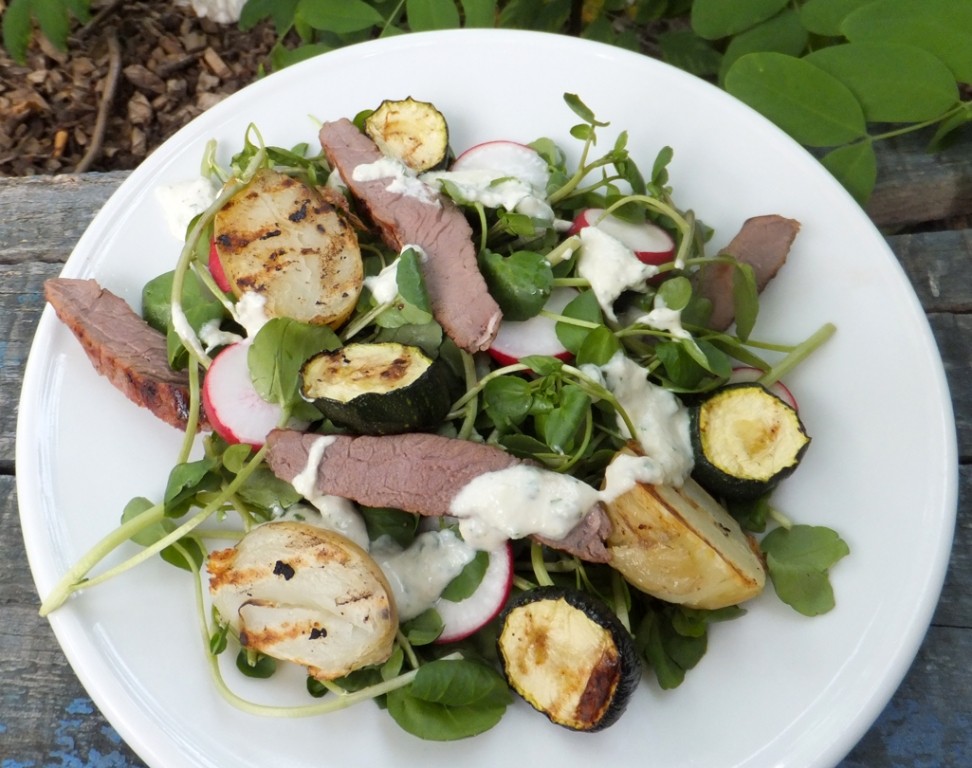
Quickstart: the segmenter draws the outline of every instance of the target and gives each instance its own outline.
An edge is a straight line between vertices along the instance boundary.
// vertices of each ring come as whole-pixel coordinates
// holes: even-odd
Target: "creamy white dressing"
[[[352,180],[361,182],[387,180],[386,191],[415,198],[426,204],[438,206],[439,202],[432,189],[415,175],[413,171],[400,161],[390,157],[384,156],[371,163],[363,163],[356,166],[352,172]]]
[[[509,539],[519,539],[535,533],[554,540],[564,538],[586,515],[598,499],[598,492],[591,486],[573,477],[525,464],[521,464],[477,476],[457,493],[450,506],[450,513],[459,519],[459,528],[464,540],[477,549],[493,550]]]
[[[265,310],[266,298],[263,294],[251,291],[247,291],[242,294],[235,304],[233,310],[234,320],[245,329],[248,338],[253,338],[269,320]]]
[[[691,338],[691,334],[682,326],[682,315],[681,310],[675,310],[667,307],[661,294],[656,294],[652,310],[648,313],[637,318],[636,322],[645,324],[655,329],[671,333],[674,338],[686,339]]]
[[[496,170],[478,169],[455,171],[431,171],[421,175],[421,179],[435,189],[440,190],[443,182],[447,182],[456,188],[462,199],[470,203],[479,203],[488,208],[513,211],[548,222],[554,221],[554,214],[552,209],[542,196],[542,190],[538,191],[526,180],[511,177],[500,180]]]
[[[174,237],[181,241],[185,240],[189,225],[193,218],[207,209],[215,200],[219,190],[210,179],[201,176],[197,178],[160,186],[155,189],[155,195],[162,208],[164,218],[168,228]]]
[[[402,549],[389,539],[383,538],[373,545],[371,554],[386,576],[392,589],[400,619],[404,621],[416,617],[434,605],[448,585],[475,556],[476,550],[450,529],[427,531],[419,534],[408,548]]]
[[[199,338],[206,349],[207,353],[218,347],[233,344],[244,340],[244,337],[232,332],[222,330],[220,326],[220,320],[216,319],[205,322],[201,327],[199,331]]]
[[[377,275],[365,277],[364,282],[365,286],[371,293],[376,303],[380,305],[388,303],[394,300],[398,294],[397,274],[399,259],[396,259],[381,270]]]
[[[604,314],[614,322],[617,318],[612,305],[625,290],[643,289],[646,281],[658,272],[658,267],[641,262],[633,251],[615,238],[596,227],[583,227],[579,234],[581,243],[576,272],[587,280]]]
[[[354,503],[346,498],[320,493],[317,488],[318,468],[327,447],[335,441],[333,436],[321,435],[313,443],[308,452],[308,459],[303,469],[291,481],[292,487],[316,509],[316,514],[308,514],[307,507],[300,507],[293,513],[304,517],[297,518],[343,535],[367,551],[370,543],[365,523]]]
[[[688,410],[673,393],[651,382],[645,370],[621,352],[617,352],[607,363],[598,369],[588,366],[583,369],[586,374],[601,378],[632,421],[637,434],[631,435],[620,415],[616,421],[622,436],[636,439],[647,457],[657,465],[658,476],[654,483],[680,485],[691,471],[694,461],[690,438]]]

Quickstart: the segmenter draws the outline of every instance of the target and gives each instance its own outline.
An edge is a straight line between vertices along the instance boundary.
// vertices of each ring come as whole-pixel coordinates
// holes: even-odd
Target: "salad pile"
[[[203,160],[205,199],[190,222],[178,263],[143,287],[142,317],[165,338],[169,367],[186,375],[185,438],[160,500],[137,497],[124,508],[120,524],[71,569],[41,607],[46,615],[70,597],[155,556],[194,574],[196,603],[214,679],[228,701],[252,712],[305,717],[375,699],[406,732],[439,741],[473,736],[495,726],[517,694],[556,724],[586,732],[615,723],[647,671],[661,688],[677,687],[706,652],[710,624],[738,617],[767,584],[800,614],[819,615],[835,605],[827,570],[849,551],[832,529],[793,522],[771,504],[773,489],[797,468],[811,441],[784,378],[836,330],[827,322],[793,345],[756,338],[760,292],[782,263],[800,225],[773,214],[752,219],[724,251],[706,253],[712,232],[674,197],[667,170],[674,153],[666,146],[653,158],[632,157],[623,131],[605,152],[597,145],[604,123],[575,95],[566,94],[579,161],[549,138],[526,144],[499,139],[454,153],[445,116],[425,101],[391,100],[320,130],[323,149],[267,146],[253,125],[225,168],[211,143]],[[285,662],[306,667],[308,704],[280,709],[245,700],[232,691],[218,660],[228,653],[244,676],[269,677]],[[119,566],[93,573],[104,556],[131,541],[142,548]],[[358,146],[375,156],[366,162],[350,160]]]

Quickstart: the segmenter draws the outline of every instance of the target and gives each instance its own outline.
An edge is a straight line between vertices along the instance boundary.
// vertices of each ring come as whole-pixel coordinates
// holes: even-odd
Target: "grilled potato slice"
[[[245,292],[255,292],[266,298],[265,311],[269,317],[289,317],[303,322],[339,327],[353,311],[363,286],[363,264],[356,234],[341,212],[323,199],[321,195],[297,179],[270,169],[260,169],[248,186],[231,198],[215,216],[214,235],[217,254],[233,293],[238,298]]]
[[[277,521],[257,526],[247,533],[235,547],[210,553],[208,564],[212,601],[221,618],[238,634],[241,644],[272,657],[305,665],[312,676],[322,680],[337,679],[358,668],[384,662],[391,654],[398,624],[391,588],[379,566],[363,549],[338,533],[304,523]]]
[[[667,601],[697,608],[714,609],[736,604],[755,597],[763,590],[766,578],[764,564],[754,545],[731,515],[695,481],[690,478],[680,487],[639,483],[605,505],[612,524],[612,532],[607,540],[612,566],[641,591]]]

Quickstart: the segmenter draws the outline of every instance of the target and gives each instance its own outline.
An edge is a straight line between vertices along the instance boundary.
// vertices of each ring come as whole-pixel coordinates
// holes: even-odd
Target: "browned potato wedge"
[[[270,522],[251,529],[235,547],[210,553],[208,564],[212,601],[221,618],[238,634],[242,645],[273,657],[306,666],[310,674],[321,680],[337,679],[358,668],[384,662],[391,654],[398,624],[391,590],[381,569],[365,551],[342,535],[308,524],[296,522]]]
[[[758,595],[765,585],[766,574],[762,560],[737,522],[723,507],[690,477],[681,488],[640,483],[605,505],[613,529],[607,541],[612,566],[622,574],[629,583],[646,593],[667,601],[697,608],[714,609],[743,602]]]
[[[262,169],[256,173],[251,183],[230,199],[215,216],[214,231],[216,250],[228,282],[237,298],[247,291],[257,292],[266,298],[265,311],[269,317],[288,317],[304,322],[338,327],[353,311],[363,286],[363,266],[356,234],[341,212],[299,180],[269,169]]]

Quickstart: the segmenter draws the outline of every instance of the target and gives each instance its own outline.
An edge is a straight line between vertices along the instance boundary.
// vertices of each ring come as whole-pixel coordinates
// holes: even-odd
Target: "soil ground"
[[[32,42],[25,67],[15,62],[0,48],[0,177],[131,169],[174,132],[209,107],[256,79],[276,39],[272,27],[264,24],[244,33],[234,24],[219,24],[195,16],[191,8],[179,7],[169,0],[92,3],[93,19],[86,26],[75,25],[66,53],[57,50],[44,39]]]

